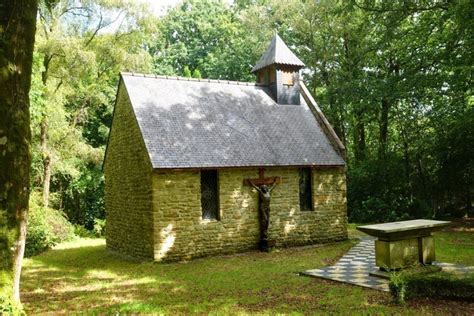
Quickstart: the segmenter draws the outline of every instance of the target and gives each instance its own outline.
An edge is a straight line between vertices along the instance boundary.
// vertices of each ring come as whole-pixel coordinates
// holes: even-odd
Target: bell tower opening
[[[278,104],[287,104],[300,105],[300,87],[299,83],[300,77],[299,70],[304,67],[304,63],[290,50],[280,37],[276,34],[265,52],[253,68],[252,72],[256,74],[257,83],[263,85],[267,86],[272,90],[273,96]]]

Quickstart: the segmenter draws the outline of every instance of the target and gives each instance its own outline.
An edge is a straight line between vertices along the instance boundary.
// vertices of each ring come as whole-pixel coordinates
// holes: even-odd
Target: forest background
[[[90,0],[84,1],[56,0],[40,2],[35,48],[31,93],[32,164],[30,210],[26,255],[33,255],[75,235],[104,235],[105,217],[102,163],[113,111],[120,71],[191,77],[247,81],[256,80],[250,71],[276,31],[304,63],[303,78],[347,149],[348,203],[349,220],[353,222],[374,222],[421,218],[462,217],[473,213],[472,198],[474,191],[474,98],[473,94],[474,4],[472,0],[444,1],[371,1],[236,0],[232,2],[213,0],[186,0],[157,17],[146,4],[121,0]]]

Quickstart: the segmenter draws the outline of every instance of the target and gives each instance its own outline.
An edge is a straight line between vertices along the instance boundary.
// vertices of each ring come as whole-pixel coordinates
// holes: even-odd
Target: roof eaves
[[[272,63],[257,65],[254,66],[254,68],[252,68],[251,72],[254,73],[259,70],[269,66],[272,65],[279,65],[297,67],[302,68],[304,67],[304,63],[303,65],[294,63],[276,62],[272,62]]]
[[[244,165],[239,165],[217,166],[219,165],[213,166],[190,166],[172,167],[154,166],[153,170],[198,170],[206,169],[204,170],[215,169],[233,169],[256,168],[299,168],[303,167],[320,168],[320,169],[327,168],[333,168],[344,167],[345,165],[344,163],[340,164],[327,164],[322,163],[318,164],[274,164]]]

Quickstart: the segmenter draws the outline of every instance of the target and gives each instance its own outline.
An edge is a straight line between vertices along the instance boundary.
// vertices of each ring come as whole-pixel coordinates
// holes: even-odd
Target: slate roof
[[[331,165],[345,165],[344,161],[332,146],[307,104],[302,99],[302,105],[279,105],[272,99],[269,88],[251,83],[223,82],[203,80],[189,80],[185,78],[168,78],[122,73],[122,81],[128,94],[150,158],[153,168],[200,168],[290,166]]]
[[[258,70],[270,65],[275,64],[281,64],[301,67],[305,66],[303,62],[291,51],[279,36],[276,33],[266,51],[261,57],[254,67],[252,68],[252,72],[256,72]]]

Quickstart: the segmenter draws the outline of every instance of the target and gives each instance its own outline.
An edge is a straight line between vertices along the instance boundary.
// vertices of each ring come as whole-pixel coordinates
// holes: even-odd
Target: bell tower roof
[[[256,64],[252,69],[252,73],[273,64],[278,64],[294,66],[301,68],[305,66],[303,62],[293,53],[279,36],[278,34],[275,34],[269,46],[265,52]]]

